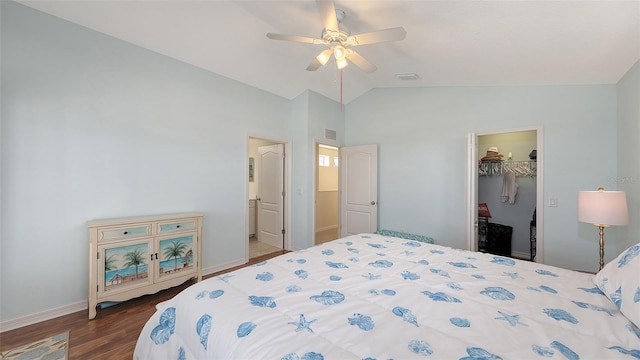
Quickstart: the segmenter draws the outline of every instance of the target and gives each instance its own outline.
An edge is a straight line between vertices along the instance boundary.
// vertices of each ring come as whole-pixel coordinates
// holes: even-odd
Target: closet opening
[[[471,224],[468,228],[473,232],[468,238],[469,249],[499,255],[538,262],[542,262],[542,169],[541,129],[533,128],[516,131],[477,134],[470,134],[469,150],[470,154],[468,172],[469,216]]]

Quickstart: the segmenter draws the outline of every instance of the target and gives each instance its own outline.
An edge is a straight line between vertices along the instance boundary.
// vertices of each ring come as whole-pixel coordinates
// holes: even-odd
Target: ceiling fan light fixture
[[[336,45],[333,49],[333,53],[337,61],[340,60],[344,60],[346,57],[346,49],[341,45]]]
[[[290,41],[308,44],[323,45],[328,48],[313,59],[306,69],[308,71],[314,71],[327,64],[333,53],[338,69],[342,70],[351,63],[367,73],[375,71],[376,67],[357,52],[347,47],[403,40],[406,36],[406,31],[401,27],[390,28],[352,35],[344,26],[342,22],[345,16],[345,11],[335,8],[334,0],[315,0],[324,28],[319,38],[301,36],[267,33],[268,39]]]
[[[326,49],[317,56],[316,58],[322,65],[323,66],[328,62],[331,56],[332,52],[332,50],[330,49]]]
[[[337,68],[340,69],[340,70],[345,68],[348,64],[347,60],[344,58],[340,59],[336,58],[336,60]]]

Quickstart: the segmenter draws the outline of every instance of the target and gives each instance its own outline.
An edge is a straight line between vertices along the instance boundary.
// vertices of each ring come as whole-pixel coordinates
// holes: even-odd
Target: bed
[[[488,254],[465,251],[413,240],[375,234],[359,234],[284,255],[194,284],[170,300],[160,304],[141,332],[134,353],[134,359],[405,359],[425,356],[434,359],[640,359],[640,287],[634,288],[640,281],[640,244],[630,248],[596,275]]]

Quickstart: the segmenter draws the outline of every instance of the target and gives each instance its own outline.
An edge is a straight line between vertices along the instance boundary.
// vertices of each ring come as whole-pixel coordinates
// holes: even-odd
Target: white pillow
[[[596,285],[620,310],[631,322],[640,328],[640,243],[630,247],[622,253],[615,259],[607,264],[602,270],[597,273],[593,280]]]

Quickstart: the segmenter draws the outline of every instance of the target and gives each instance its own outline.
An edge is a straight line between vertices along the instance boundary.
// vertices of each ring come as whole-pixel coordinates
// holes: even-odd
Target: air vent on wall
[[[337,134],[335,130],[327,129],[325,129],[325,139],[336,140],[336,139]]]

